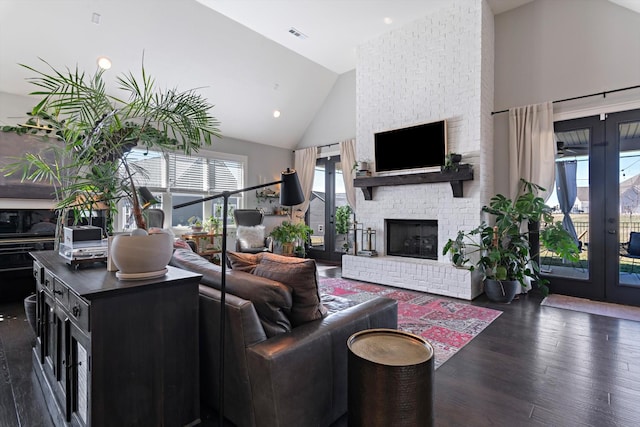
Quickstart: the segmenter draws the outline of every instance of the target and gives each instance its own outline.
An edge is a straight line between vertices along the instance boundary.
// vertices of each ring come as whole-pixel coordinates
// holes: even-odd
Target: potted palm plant
[[[476,270],[482,275],[485,293],[494,302],[510,302],[516,294],[518,289],[527,287],[529,279],[535,281],[544,295],[548,293],[547,280],[540,277],[539,265],[536,261],[538,253],[532,253],[530,243],[530,232],[527,226],[530,221],[540,224],[539,241],[549,250],[568,260],[579,261],[579,250],[576,241],[562,226],[561,222],[554,222],[551,209],[537,193],[545,190],[536,184],[521,179],[523,190],[515,202],[501,194],[495,195],[488,206],[483,207],[483,211],[495,217],[494,226],[483,222],[471,231],[459,231],[455,239],[449,239],[443,248],[443,254],[449,254],[454,265]]]
[[[156,90],[154,79],[147,74],[143,64],[139,79],[130,73],[115,78],[123,97],[112,96],[104,79],[106,70],[99,69],[93,76],[75,69],[57,70],[43,60],[49,71],[41,71],[26,65],[21,65],[35,74],[28,80],[38,88],[29,95],[39,96],[39,101],[28,114],[27,122],[14,126],[6,126],[1,130],[43,137],[43,151],[49,154],[29,153],[3,169],[6,174],[21,173],[23,180],[48,182],[55,187],[56,208],[62,211],[58,228],[58,241],[61,227],[68,210],[77,211],[82,210],[99,200],[107,204],[109,209],[108,231],[113,231],[110,225],[120,200],[129,198],[139,234],[145,234],[146,226],[137,192],[135,176],[146,174],[142,168],[127,161],[128,154],[133,147],[161,150],[176,150],[189,154],[211,143],[212,137],[219,136],[218,121],[208,113],[213,106],[194,91]]]
[[[282,246],[283,254],[286,255],[293,255],[295,243],[298,241],[306,242],[308,241],[313,230],[309,226],[302,222],[298,222],[294,223],[289,221],[283,221],[279,226],[274,227],[270,234],[271,237]]]

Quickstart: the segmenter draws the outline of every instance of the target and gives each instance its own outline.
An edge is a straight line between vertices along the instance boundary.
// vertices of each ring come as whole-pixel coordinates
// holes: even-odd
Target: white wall
[[[495,17],[495,110],[563,99],[627,87],[640,84],[640,15],[606,0],[538,0]],[[507,192],[508,169],[498,166],[508,161],[508,113],[494,115],[496,192]],[[625,94],[614,96],[554,104],[554,113],[581,110],[586,105],[598,103],[604,106],[625,99]],[[627,95],[639,99],[639,91]]]
[[[356,87],[356,72],[353,70],[339,76],[327,98],[309,126],[297,147],[298,149],[308,147],[330,144],[350,139],[355,137],[356,129],[356,117],[355,113],[356,109],[355,99]]]

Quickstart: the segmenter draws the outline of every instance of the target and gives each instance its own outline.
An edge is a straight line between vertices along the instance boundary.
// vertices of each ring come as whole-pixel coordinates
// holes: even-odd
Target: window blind
[[[144,186],[159,190],[166,190],[185,193],[197,194],[216,193],[236,190],[244,186],[244,161],[235,159],[223,158],[223,154],[218,157],[205,157],[189,156],[177,153],[164,153],[135,148],[128,153],[127,158],[137,186]]]

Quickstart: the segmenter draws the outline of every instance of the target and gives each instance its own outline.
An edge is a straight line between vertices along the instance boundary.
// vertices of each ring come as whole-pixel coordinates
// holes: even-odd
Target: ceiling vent
[[[289,30],[289,33],[298,38],[303,40],[308,38],[308,36],[294,28],[295,27],[291,27]]]

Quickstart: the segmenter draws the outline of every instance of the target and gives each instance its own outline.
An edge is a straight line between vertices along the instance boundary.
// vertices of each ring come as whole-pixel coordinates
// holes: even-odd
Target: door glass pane
[[[565,260],[545,248],[542,241],[540,251],[540,266],[544,274],[548,275],[578,279],[587,279],[589,275],[589,149],[591,133],[589,128],[556,133],[557,148],[556,167],[556,178],[553,191],[546,203],[553,208],[554,222],[561,222],[566,230],[573,235],[580,249],[580,262],[575,262]]]
[[[619,184],[620,204],[619,209],[620,215],[619,222],[620,226],[618,235],[620,247],[619,283],[623,285],[640,286],[640,122],[628,122],[619,125]]]
[[[312,190],[312,194],[310,198],[309,213],[309,225],[313,230],[311,238],[311,247],[320,250],[325,250],[325,207],[326,203],[325,184],[325,177],[326,169],[323,163],[315,166],[315,172]]]
[[[346,193],[342,170],[342,163],[339,162],[335,164],[334,185],[335,183],[335,205],[336,209],[348,205],[346,198]],[[336,236],[334,250],[337,252],[346,252],[352,243],[349,241],[349,233],[336,233]]]

